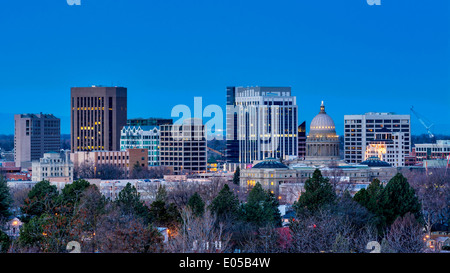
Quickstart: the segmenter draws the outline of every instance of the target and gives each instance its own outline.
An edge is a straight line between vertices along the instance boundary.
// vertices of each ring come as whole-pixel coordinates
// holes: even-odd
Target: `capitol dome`
[[[309,133],[310,137],[332,137],[336,136],[335,125],[333,120],[325,111],[325,107],[323,101],[322,102],[319,113],[311,122],[310,127],[310,131]]]
[[[306,141],[306,160],[339,160],[339,139],[336,133],[334,121],[330,116],[326,114],[324,104],[322,100],[319,114],[311,121],[309,134]]]

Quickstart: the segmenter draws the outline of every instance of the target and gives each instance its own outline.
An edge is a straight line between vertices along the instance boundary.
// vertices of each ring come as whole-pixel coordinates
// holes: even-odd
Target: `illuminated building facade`
[[[394,167],[400,167],[405,166],[405,156],[403,149],[405,142],[405,138],[404,133],[400,132],[394,133],[387,129],[383,127],[375,132],[375,138],[372,142],[371,140],[366,147],[365,156],[365,160],[370,159],[368,158],[378,157],[380,160],[388,163]]]
[[[403,133],[403,142],[402,147],[397,147],[402,150],[402,156],[409,154],[411,147],[411,138],[410,115],[401,115],[390,113],[369,112],[363,115],[345,115],[344,118],[345,133],[344,138],[344,160],[348,163],[360,163],[366,158],[365,153],[370,142],[375,140],[375,135],[378,130],[385,128],[389,130],[393,133]]]
[[[291,95],[291,87],[240,87],[232,88],[228,87],[227,93],[227,162],[232,162],[237,160],[240,163],[250,163],[268,158],[280,158],[284,159],[289,157],[298,155],[298,148],[297,129],[298,123],[297,116],[298,110],[296,102],[296,97]]]
[[[325,111],[325,107],[322,101],[319,114],[311,121],[309,134],[306,141],[306,160],[339,160],[339,138],[335,130],[335,125],[333,120]]]

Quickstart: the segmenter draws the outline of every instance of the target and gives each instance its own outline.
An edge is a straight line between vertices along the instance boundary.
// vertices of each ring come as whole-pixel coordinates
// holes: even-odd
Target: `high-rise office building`
[[[296,97],[291,95],[291,87],[227,87],[227,157],[229,162],[236,159],[236,152],[238,152],[238,163],[250,163],[268,158],[274,158],[285,159],[289,157],[298,155],[298,144],[297,131],[298,129]]]
[[[31,161],[38,160],[47,152],[58,152],[61,148],[60,119],[50,114],[41,114],[21,114],[15,115],[14,153],[14,158],[16,167],[21,167],[26,168],[31,167]]]
[[[239,163],[239,150],[238,129],[238,113],[235,109],[236,104],[235,95],[236,91],[236,87],[227,87],[227,91],[226,118],[226,151],[225,149],[226,161],[228,163]]]
[[[306,140],[307,138],[306,133],[306,121],[305,121],[300,125],[298,127],[298,158],[301,159],[305,159],[306,155]]]
[[[344,115],[344,122],[345,130],[344,135],[344,160],[348,163],[361,163],[365,158],[365,153],[370,142],[375,140],[375,133],[379,131],[384,127],[394,133],[398,132],[403,133],[402,147],[399,147],[402,157],[409,155],[411,144],[410,115],[401,115],[390,113],[369,112],[363,115]]]
[[[207,171],[207,151],[206,128],[201,119],[195,118],[188,119],[185,119],[182,124],[164,125],[160,125],[160,166],[165,166],[171,168],[175,174],[182,174],[203,173]]]
[[[135,118],[133,119],[128,119],[126,125],[129,126],[158,126],[166,124],[171,124],[173,123],[173,119],[159,118],[145,118],[147,119],[141,118]]]
[[[72,152],[81,151],[106,150],[111,151],[116,151],[120,150],[120,139],[121,129],[126,125],[127,119],[127,89],[123,87],[103,87],[93,86],[91,87],[77,87],[71,88],[71,148]]]

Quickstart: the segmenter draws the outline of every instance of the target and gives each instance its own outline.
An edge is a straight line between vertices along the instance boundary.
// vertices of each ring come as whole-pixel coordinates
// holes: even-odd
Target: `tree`
[[[11,214],[10,209],[13,202],[13,200],[6,181],[2,175],[0,175],[0,220],[3,218],[8,218]]]
[[[152,178],[153,174],[150,172],[148,168],[145,168],[138,163],[140,162],[136,162],[133,166],[130,177],[132,179],[137,179]]]
[[[383,218],[385,219],[385,226],[388,227],[399,217],[403,217],[408,212],[414,214],[416,219],[421,219],[421,205],[417,197],[413,188],[409,184],[407,180],[401,173],[397,173],[388,183],[384,189],[383,189],[381,201],[382,211]]]
[[[79,179],[70,184],[67,184],[62,190],[62,194],[60,195],[62,203],[67,204],[75,205],[80,199],[82,195],[82,194],[90,185],[90,183],[85,180],[81,179]]]
[[[83,191],[77,204],[75,208],[75,213],[74,217],[75,221],[73,233],[80,238],[93,238],[90,240],[83,240],[80,242],[83,249],[88,250],[88,249],[92,252],[94,252],[98,245],[95,236],[94,236],[98,228],[99,220],[105,212],[105,207],[107,206],[108,202],[104,196],[100,192],[96,185],[91,185]]]
[[[105,209],[107,212],[100,217],[95,237],[96,243],[96,250],[102,253],[145,253],[160,252],[162,248],[162,238],[158,231],[153,226],[144,224],[144,219],[133,214],[123,214],[120,209],[118,210],[115,204],[109,204]]]
[[[77,179],[84,179],[95,178],[95,167],[93,163],[85,162],[82,163],[74,166],[74,178]]]
[[[431,232],[431,227],[436,224],[445,224],[450,222],[450,208],[448,204],[450,204],[450,173],[444,168],[437,168],[430,172],[427,173],[414,171],[405,173],[405,176],[410,184],[415,190],[418,197],[422,205],[422,212],[428,233]]]
[[[374,179],[371,183],[366,189],[362,189],[355,194],[353,198],[358,204],[366,208],[375,217],[371,218],[371,222],[378,228],[380,233],[382,233],[382,229],[385,225],[385,217],[383,214],[383,209],[382,202],[386,202],[385,198],[383,194],[383,187],[381,183],[378,179]]]
[[[391,226],[385,238],[385,249],[387,245],[388,250],[398,253],[419,253],[424,251],[425,247],[424,243],[423,236],[422,228],[415,217],[413,213],[407,212],[403,217],[399,216]]]
[[[162,186],[158,187],[157,193],[155,199],[155,201],[161,201],[166,202],[167,198],[167,191],[165,186],[161,185]]]
[[[8,235],[1,230],[0,231],[0,253],[7,253],[9,248],[11,244],[11,240]]]
[[[102,179],[102,180],[115,179],[120,179],[125,178],[125,174],[124,169],[115,165],[111,164],[100,164],[102,165],[98,165],[95,174],[95,178]]]
[[[140,194],[138,193],[136,188],[129,183],[119,192],[118,197],[115,202],[121,210],[125,213],[137,213],[135,214],[142,217],[147,220],[148,214],[148,209],[145,205],[140,199]]]
[[[268,225],[281,226],[281,216],[278,207],[279,203],[275,196],[270,192],[263,189],[260,183],[255,183],[257,184],[253,187],[248,196],[247,202],[241,206],[241,216],[244,221],[252,223],[259,227]]]
[[[302,215],[301,219],[291,220],[290,228],[291,236],[291,252],[300,253],[340,252],[348,253],[353,252],[361,253],[366,251],[365,247],[368,242],[376,239],[376,234],[373,229],[369,226],[362,228],[356,228],[351,222],[349,216],[337,214],[330,210],[326,209],[320,209],[313,214],[307,215]]]
[[[204,215],[203,214],[205,210],[205,204],[204,202],[198,193],[197,192],[193,194],[189,200],[187,206],[191,209],[194,216],[200,217]]]
[[[219,221],[225,221],[228,219],[236,217],[238,215],[239,205],[239,201],[236,195],[232,192],[227,184],[225,184],[218,194],[213,200],[210,206],[210,209],[215,215]]]
[[[25,204],[21,207],[22,211],[25,215],[21,221],[27,222],[31,216],[39,216],[46,212],[51,212],[56,206],[56,202],[59,195],[58,191],[56,186],[52,185],[47,181],[44,180],[34,185],[34,186],[28,194],[28,196],[25,200]]]
[[[378,208],[378,204],[380,200],[382,192],[383,192],[383,187],[381,183],[378,179],[375,178],[367,188],[367,191],[366,189],[362,189],[355,194],[353,198],[353,199],[361,205],[365,207],[370,211],[374,213],[376,213]]]
[[[149,221],[153,226],[160,227],[167,227],[170,231],[169,237],[176,233],[179,225],[180,219],[180,213],[177,207],[174,203],[167,204],[163,201],[155,201],[150,205],[149,212]]]
[[[206,210],[203,217],[196,217],[192,210],[188,206],[181,211],[181,225],[177,234],[171,238],[169,240],[167,248],[172,253],[210,253],[225,252],[229,250],[229,243],[231,236],[229,233],[225,232],[222,224],[216,225],[216,217],[208,210]]]
[[[234,173],[233,178],[233,184],[238,185],[239,185],[240,181],[240,169],[238,165]]]
[[[332,204],[336,197],[336,195],[331,184],[328,179],[323,177],[320,170],[316,169],[311,177],[305,181],[305,192],[303,192],[299,198],[298,202],[294,202],[293,206],[297,213],[297,215],[307,212],[313,212],[317,211],[327,205]]]

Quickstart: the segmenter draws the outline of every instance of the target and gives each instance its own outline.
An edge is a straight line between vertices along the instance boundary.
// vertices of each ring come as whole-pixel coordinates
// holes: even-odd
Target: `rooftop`
[[[277,159],[273,158],[266,158],[265,160],[253,166],[252,169],[289,169],[289,167],[282,163]]]

